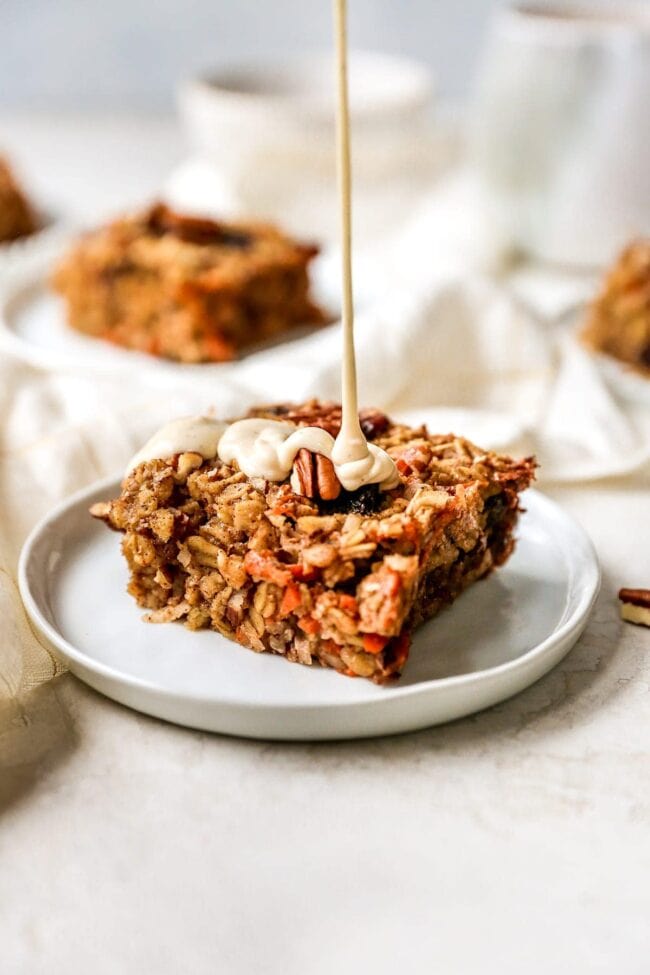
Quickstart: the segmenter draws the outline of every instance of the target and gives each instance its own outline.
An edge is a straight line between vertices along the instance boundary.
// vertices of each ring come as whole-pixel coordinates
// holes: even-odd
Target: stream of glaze
[[[342,273],[342,414],[341,427],[336,439],[319,427],[303,427],[281,420],[250,418],[235,422],[226,428],[221,424],[221,435],[217,436],[218,423],[208,418],[190,418],[172,423],[160,430],[130,462],[129,471],[145,459],[162,458],[186,451],[195,451],[208,460],[218,455],[225,464],[236,463],[247,476],[264,478],[269,481],[282,481],[290,475],[297,452],[303,448],[331,459],[340,483],[346,491],[355,491],[368,484],[378,484],[383,491],[398,486],[399,478],[394,461],[383,449],[367,441],[359,422],[354,329],[350,137],[347,59],[347,0],[334,0],[334,13],[337,60],[337,152],[341,231]]]

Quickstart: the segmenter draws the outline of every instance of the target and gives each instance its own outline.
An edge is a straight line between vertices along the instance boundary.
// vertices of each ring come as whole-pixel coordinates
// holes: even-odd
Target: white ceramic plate
[[[317,667],[307,668],[271,655],[258,655],[209,631],[191,632],[179,624],[144,624],[141,611],[125,593],[127,574],[119,549],[120,538],[87,515],[89,504],[117,494],[117,480],[94,485],[57,508],[36,527],[23,548],[19,571],[20,589],[29,617],[43,640],[59,654],[77,676],[107,696],[144,713],[192,727],[241,736],[275,739],[330,739],[375,736],[409,731],[458,718],[499,702],[533,683],[561,660],[582,633],[599,587],[599,570],[594,550],[584,531],[557,506],[536,491],[527,492],[516,553],[504,568],[469,590],[454,605],[417,631],[406,671],[396,684],[384,688]]]
[[[0,277],[27,269],[40,269],[45,261],[52,261],[71,232],[71,228],[60,214],[48,209],[39,213],[39,228],[33,233],[9,242],[0,242]]]
[[[4,344],[32,364],[45,369],[74,368],[101,373],[113,373],[134,370],[140,375],[145,371],[171,376],[213,380],[226,369],[236,367],[236,363],[193,365],[184,365],[122,348],[111,343],[84,335],[67,326],[64,301],[47,286],[47,270],[53,263],[53,253],[46,252],[44,259],[19,267],[4,287],[0,311],[0,331]],[[336,252],[328,251],[319,256],[315,262],[312,277],[312,287],[316,300],[335,317],[340,304],[339,287],[339,273]],[[299,343],[301,339],[315,333],[312,327],[294,329],[291,334],[248,350],[246,356],[268,349],[273,344]],[[362,275],[361,287],[357,288],[360,308],[370,300],[372,291]]]
[[[603,377],[615,394],[629,403],[650,406],[650,377],[646,377],[622,362],[609,355],[593,353],[594,358]]]
[[[76,368],[101,373],[112,373],[135,369],[140,375],[144,370],[170,375],[195,376],[202,379],[214,378],[224,366],[217,364],[193,365],[181,364],[122,348],[109,342],[89,337],[70,328],[66,323],[63,300],[49,290],[41,279],[35,278],[11,288],[0,310],[0,328],[5,344],[30,363],[42,368]],[[313,328],[305,327],[295,329],[283,342],[295,342],[314,332]],[[248,354],[268,349],[273,342],[247,350]],[[329,308],[334,307],[332,302],[323,302]]]

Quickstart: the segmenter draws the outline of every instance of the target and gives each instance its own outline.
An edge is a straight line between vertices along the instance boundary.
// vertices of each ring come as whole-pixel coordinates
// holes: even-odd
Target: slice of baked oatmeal
[[[178,214],[160,203],[139,214],[123,217],[81,238],[55,269],[51,285],[65,298],[69,324],[77,330],[143,352],[187,363],[229,361],[249,346],[274,338],[298,326],[323,324],[327,318],[311,299],[308,266],[319,250],[314,246],[297,243],[270,224],[221,222]]]
[[[184,620],[190,628],[209,627],[258,652],[268,651],[307,665],[315,661],[349,675],[360,676],[382,683],[399,674],[407,660],[412,629],[453,601],[465,588],[503,563],[513,551],[520,493],[533,481],[535,464],[532,458],[517,461],[481,449],[461,438],[397,424],[374,409],[359,414],[367,440],[384,448],[396,462],[401,481],[396,489],[382,493],[375,485],[349,494],[332,483],[332,465],[304,450],[297,456],[292,478],[278,484],[247,476],[235,467],[191,452],[140,462],[125,478],[119,498],[94,505],[91,513],[124,535],[122,546],[131,574],[128,590],[154,621]],[[284,405],[252,410],[250,416],[280,419],[300,425],[321,426],[334,436],[340,427],[341,407],[312,401],[299,406]]]
[[[583,341],[593,349],[614,357],[650,377],[650,239],[639,239],[625,249],[607,275],[600,293],[591,306],[582,333]]]

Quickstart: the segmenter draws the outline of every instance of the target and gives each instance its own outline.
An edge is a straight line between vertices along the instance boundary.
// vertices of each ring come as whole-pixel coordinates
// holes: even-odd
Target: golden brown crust
[[[18,183],[6,159],[0,157],[0,241],[12,241],[32,233],[37,229],[37,221],[36,216],[27,198]]]
[[[583,340],[591,348],[614,357],[650,377],[650,240],[642,239],[634,242],[625,249],[607,275],[601,292],[590,308],[582,333]]]
[[[222,361],[234,358],[245,347],[273,338],[299,325],[324,324],[326,317],[309,296],[308,266],[319,249],[295,242],[270,224],[221,222],[179,214],[160,203],[139,214],[122,218],[80,239],[55,270],[51,284],[66,299],[69,324],[80,331],[140,351],[184,362]]]
[[[392,422],[378,411],[371,412],[376,442],[394,456],[400,475],[400,486],[382,494],[375,486],[328,501],[297,495],[288,484],[248,478],[236,468],[189,453],[143,463],[126,477],[120,498],[94,507],[93,514],[124,535],[123,550],[131,570],[130,593],[159,620],[183,619],[191,628],[210,627],[255,650],[275,652],[300,663],[316,661],[347,674],[367,677],[381,683],[400,673],[408,654],[410,630],[454,599],[471,583],[505,561],[513,549],[519,494],[534,479],[534,459],[518,461],[482,450],[460,437],[440,436]],[[284,405],[251,411],[253,415],[288,417],[302,424],[319,423],[335,435],[340,421],[340,407],[313,401],[298,406]]]

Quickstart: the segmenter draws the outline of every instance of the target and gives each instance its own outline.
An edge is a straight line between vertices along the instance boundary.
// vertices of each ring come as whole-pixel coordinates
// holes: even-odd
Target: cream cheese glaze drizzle
[[[219,444],[219,456],[226,464],[235,461],[248,476],[257,476],[274,481],[284,480],[291,471],[296,454],[302,448],[325,456],[333,462],[336,474],[344,490],[354,491],[367,484],[378,484],[381,489],[388,490],[398,485],[399,478],[394,461],[382,448],[367,442],[359,423],[355,355],[351,247],[351,181],[347,63],[346,0],[334,0],[336,28],[338,81],[337,136],[339,191],[341,215],[343,301],[342,314],[343,344],[342,379],[342,419],[340,431],[335,441],[325,430],[314,427],[297,427],[284,421],[253,419],[238,421],[228,428]]]
[[[364,460],[369,452],[369,446],[359,423],[355,348],[354,341],[354,312],[352,270],[352,224],[350,134],[347,58],[347,0],[334,0],[335,34],[336,39],[338,108],[337,113],[337,161],[341,231],[342,315],[343,348],[342,365],[342,418],[340,431],[336,439],[333,458],[337,464]]]
[[[282,481],[289,476],[298,451],[304,448],[315,454],[321,454],[333,462],[336,475],[346,491],[355,491],[367,484],[377,484],[386,492],[400,483],[394,460],[380,447],[367,441],[361,428],[357,398],[357,379],[354,346],[354,311],[352,293],[352,214],[350,184],[350,125],[348,105],[346,0],[334,0],[336,27],[338,78],[337,131],[343,289],[343,349],[341,429],[336,439],[318,427],[299,427],[281,420],[240,420],[228,427],[219,444],[219,456],[226,465],[235,462],[248,477],[263,477],[270,481]],[[294,477],[292,487],[297,491],[299,486]]]
[[[388,454],[376,445],[370,444],[364,456],[353,460],[339,462],[335,461],[335,440],[327,431],[316,427],[300,427],[290,422],[259,418],[244,419],[228,425],[209,417],[198,416],[181,418],[165,425],[134,455],[127,468],[127,474],[145,460],[166,459],[183,452],[195,452],[208,461],[218,456],[226,465],[235,461],[240,469],[249,477],[259,477],[269,481],[283,481],[290,475],[298,451],[304,448],[332,459],[338,479],[345,490],[354,491],[369,483],[377,483],[384,491],[396,487],[399,481],[394,463]]]
[[[190,416],[177,419],[165,425],[153,435],[133,457],[127,466],[127,474],[144,461],[156,459],[167,459],[177,454],[188,452],[195,452],[207,460],[215,458],[220,439],[228,425],[211,417],[201,416]]]
[[[340,432],[335,440],[328,432],[316,427],[300,427],[283,420],[251,418],[238,421],[228,426],[206,417],[186,418],[164,426],[132,459],[128,471],[145,460],[168,457],[186,451],[195,451],[207,460],[218,455],[225,464],[236,464],[248,477],[259,477],[269,481],[282,481],[290,475],[297,452],[303,448],[332,460],[337,477],[345,490],[352,492],[368,484],[378,484],[382,490],[390,490],[400,483],[395,463],[385,450],[374,444],[368,443],[359,423],[355,353],[351,247],[351,198],[350,133],[348,100],[346,0],[334,0],[338,78],[337,142],[341,232],[343,297],[342,308],[343,351],[342,368],[342,416]],[[300,486],[293,478],[292,486],[297,492]]]
[[[299,427],[289,422],[256,418],[239,420],[228,427],[219,442],[218,453],[221,460],[228,465],[235,461],[240,469],[249,477],[260,477],[270,481],[282,481],[290,475],[297,452],[303,448],[331,459],[338,479],[345,490],[354,491],[367,484],[376,483],[386,491],[398,485],[399,479],[393,460],[384,450],[373,444],[368,444],[364,456],[349,460],[337,461],[335,456],[336,442],[328,432],[320,428],[307,426]]]

